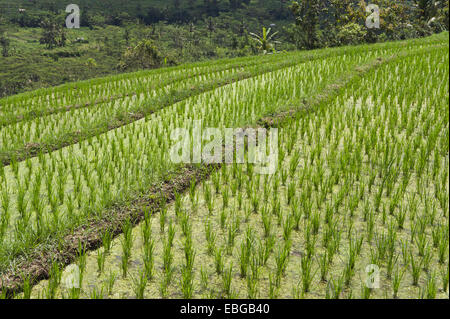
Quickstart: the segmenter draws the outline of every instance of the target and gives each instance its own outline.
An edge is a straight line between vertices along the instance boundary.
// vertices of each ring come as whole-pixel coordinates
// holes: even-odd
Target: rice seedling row
[[[135,97],[130,97],[121,102],[117,101],[105,104],[101,107],[82,109],[76,109],[69,112],[43,117],[30,121],[17,123],[0,129],[0,139],[2,143],[0,150],[0,159],[5,166],[14,161],[20,161],[37,155],[42,152],[49,152],[130,123],[158,110],[163,107],[197,94],[230,83],[268,72],[305,62],[322,58],[330,55],[330,51],[318,51],[317,53],[305,54],[288,58],[282,56],[279,63],[267,64],[252,66],[242,71],[233,70],[227,75],[225,71],[212,74],[208,76],[199,76],[197,86],[193,80],[188,80],[150,92],[141,94],[139,98]],[[371,52],[370,55],[383,54],[385,50]],[[339,50],[339,55],[346,54],[346,48]],[[355,54],[365,51],[360,49],[348,54]]]
[[[162,81],[176,81],[196,75],[206,74],[210,72],[224,70],[257,64],[272,63],[281,57],[277,56],[251,57],[221,60],[213,62],[204,62],[167,68],[118,75],[105,78],[93,79],[86,81],[66,84],[55,88],[47,88],[0,99],[0,126],[7,125],[12,123],[58,112],[67,111],[74,107],[84,107],[97,104],[102,101],[120,98],[129,95],[137,94],[148,87],[153,87]],[[415,40],[388,44],[390,49],[414,46],[418,42]],[[387,44],[378,44],[374,46],[360,46],[360,48],[367,50],[384,49]],[[421,42],[421,46],[439,42],[439,37],[435,36]],[[330,49],[330,54],[339,53],[341,48]],[[281,56],[295,56],[299,53],[285,53]]]
[[[217,63],[199,67],[191,68],[187,67],[186,69],[161,72],[156,74],[150,73],[145,76],[138,73],[131,77],[118,81],[111,80],[100,85],[88,85],[85,93],[76,86],[71,91],[65,92],[59,100],[48,101],[49,96],[40,97],[45,103],[40,100],[22,100],[18,103],[5,106],[1,113],[0,127],[13,124],[24,121],[28,121],[39,117],[58,113],[67,112],[73,109],[92,107],[102,103],[124,99],[131,96],[141,96],[146,93],[149,89],[155,89],[195,77],[203,75],[207,75],[211,73],[236,69],[247,68],[256,64],[263,64],[269,62],[256,60],[245,63]],[[23,105],[28,107],[24,109]]]

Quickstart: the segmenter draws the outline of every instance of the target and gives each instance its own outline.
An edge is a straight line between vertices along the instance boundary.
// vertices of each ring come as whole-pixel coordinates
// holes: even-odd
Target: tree
[[[204,0],[204,4],[205,10],[207,14],[213,16],[217,16],[219,12],[218,0]]]
[[[260,36],[254,33],[250,33],[250,34],[254,40],[258,43],[259,49],[262,50],[264,54],[265,54],[270,51],[274,50],[274,44],[280,42],[276,41],[272,41],[273,37],[279,33],[277,32],[270,34],[271,30],[271,28],[267,29],[263,26],[262,35]]]
[[[129,45],[130,37],[130,30],[127,26],[127,28],[125,28],[124,33],[124,39],[126,43],[127,47]]]
[[[302,0],[298,2],[294,1],[290,7],[291,10],[295,17],[296,21],[296,25],[300,30],[304,37],[304,45],[307,49],[311,49],[315,48],[319,46],[319,39],[318,35],[319,27],[319,20],[321,9],[320,0]]]
[[[207,30],[208,28],[210,42],[212,42],[212,35],[213,33],[216,29],[216,25],[212,17],[209,17],[207,20]]]
[[[9,38],[8,38],[6,33],[2,33],[0,36],[0,45],[2,48],[2,55],[3,57],[7,57],[9,56],[9,52],[10,42]]]
[[[419,18],[422,22],[426,23],[430,26],[434,27],[435,31],[441,31],[444,29],[448,29],[448,17],[449,4],[448,0],[444,1],[428,0],[415,0],[415,3]]]
[[[147,24],[151,24],[156,23],[162,20],[164,20],[164,16],[163,12],[159,9],[154,7],[149,7],[147,13],[147,14],[144,19],[145,23]]]
[[[417,8],[418,14],[420,19],[428,23],[430,19],[431,19],[437,15],[438,9],[439,1],[433,0],[415,0],[415,4]]]
[[[46,17],[41,23],[41,28],[43,29],[42,34],[40,41],[41,44],[46,44],[47,48],[51,49],[55,47],[61,47],[65,45],[66,38],[63,23],[58,19],[54,17]]]
[[[97,67],[97,63],[95,59],[91,58],[88,58],[85,63],[85,66],[91,70]]]
[[[119,64],[119,69],[123,70],[132,69],[145,69],[157,67],[161,65],[163,61],[163,59],[158,49],[151,40],[143,40],[134,47],[127,48]]]

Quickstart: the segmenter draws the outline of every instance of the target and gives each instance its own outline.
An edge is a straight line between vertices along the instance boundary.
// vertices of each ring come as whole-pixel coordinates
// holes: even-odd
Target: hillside
[[[357,0],[312,0],[300,1],[300,9],[293,13],[291,1],[271,0],[193,0],[153,1],[135,0],[126,1],[112,0],[78,0],[81,11],[81,29],[65,29],[65,2],[53,0],[0,0],[0,96],[6,96],[30,90],[113,74],[207,60],[248,56],[267,53],[341,46],[390,41],[422,37],[448,30],[448,1],[420,0],[377,0],[371,1],[380,7],[380,29],[369,29],[366,25],[366,2]],[[257,37],[263,37],[263,28],[271,28],[268,42]]]

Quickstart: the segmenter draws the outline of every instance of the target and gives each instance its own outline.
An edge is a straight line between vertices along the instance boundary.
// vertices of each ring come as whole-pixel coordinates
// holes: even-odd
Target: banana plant
[[[275,33],[270,34],[271,30],[271,28],[267,29],[263,26],[262,34],[261,36],[254,33],[250,32],[250,34],[253,40],[257,42],[259,46],[259,49],[263,51],[264,54],[266,54],[270,51],[274,51],[274,45],[281,42],[277,41],[272,41],[273,37],[279,33],[277,32],[273,32]]]

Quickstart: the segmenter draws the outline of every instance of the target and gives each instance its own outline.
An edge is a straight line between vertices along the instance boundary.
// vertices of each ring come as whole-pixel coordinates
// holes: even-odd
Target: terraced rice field
[[[449,48],[448,33],[418,40],[282,54],[194,64],[105,78],[22,94],[0,100],[0,289],[2,297],[37,298],[448,298],[449,259]],[[189,140],[196,138],[194,125],[200,121],[205,128],[277,128],[278,143],[274,174],[258,174],[254,164],[173,163],[169,152],[176,142],[171,136],[176,128],[186,128]]]

